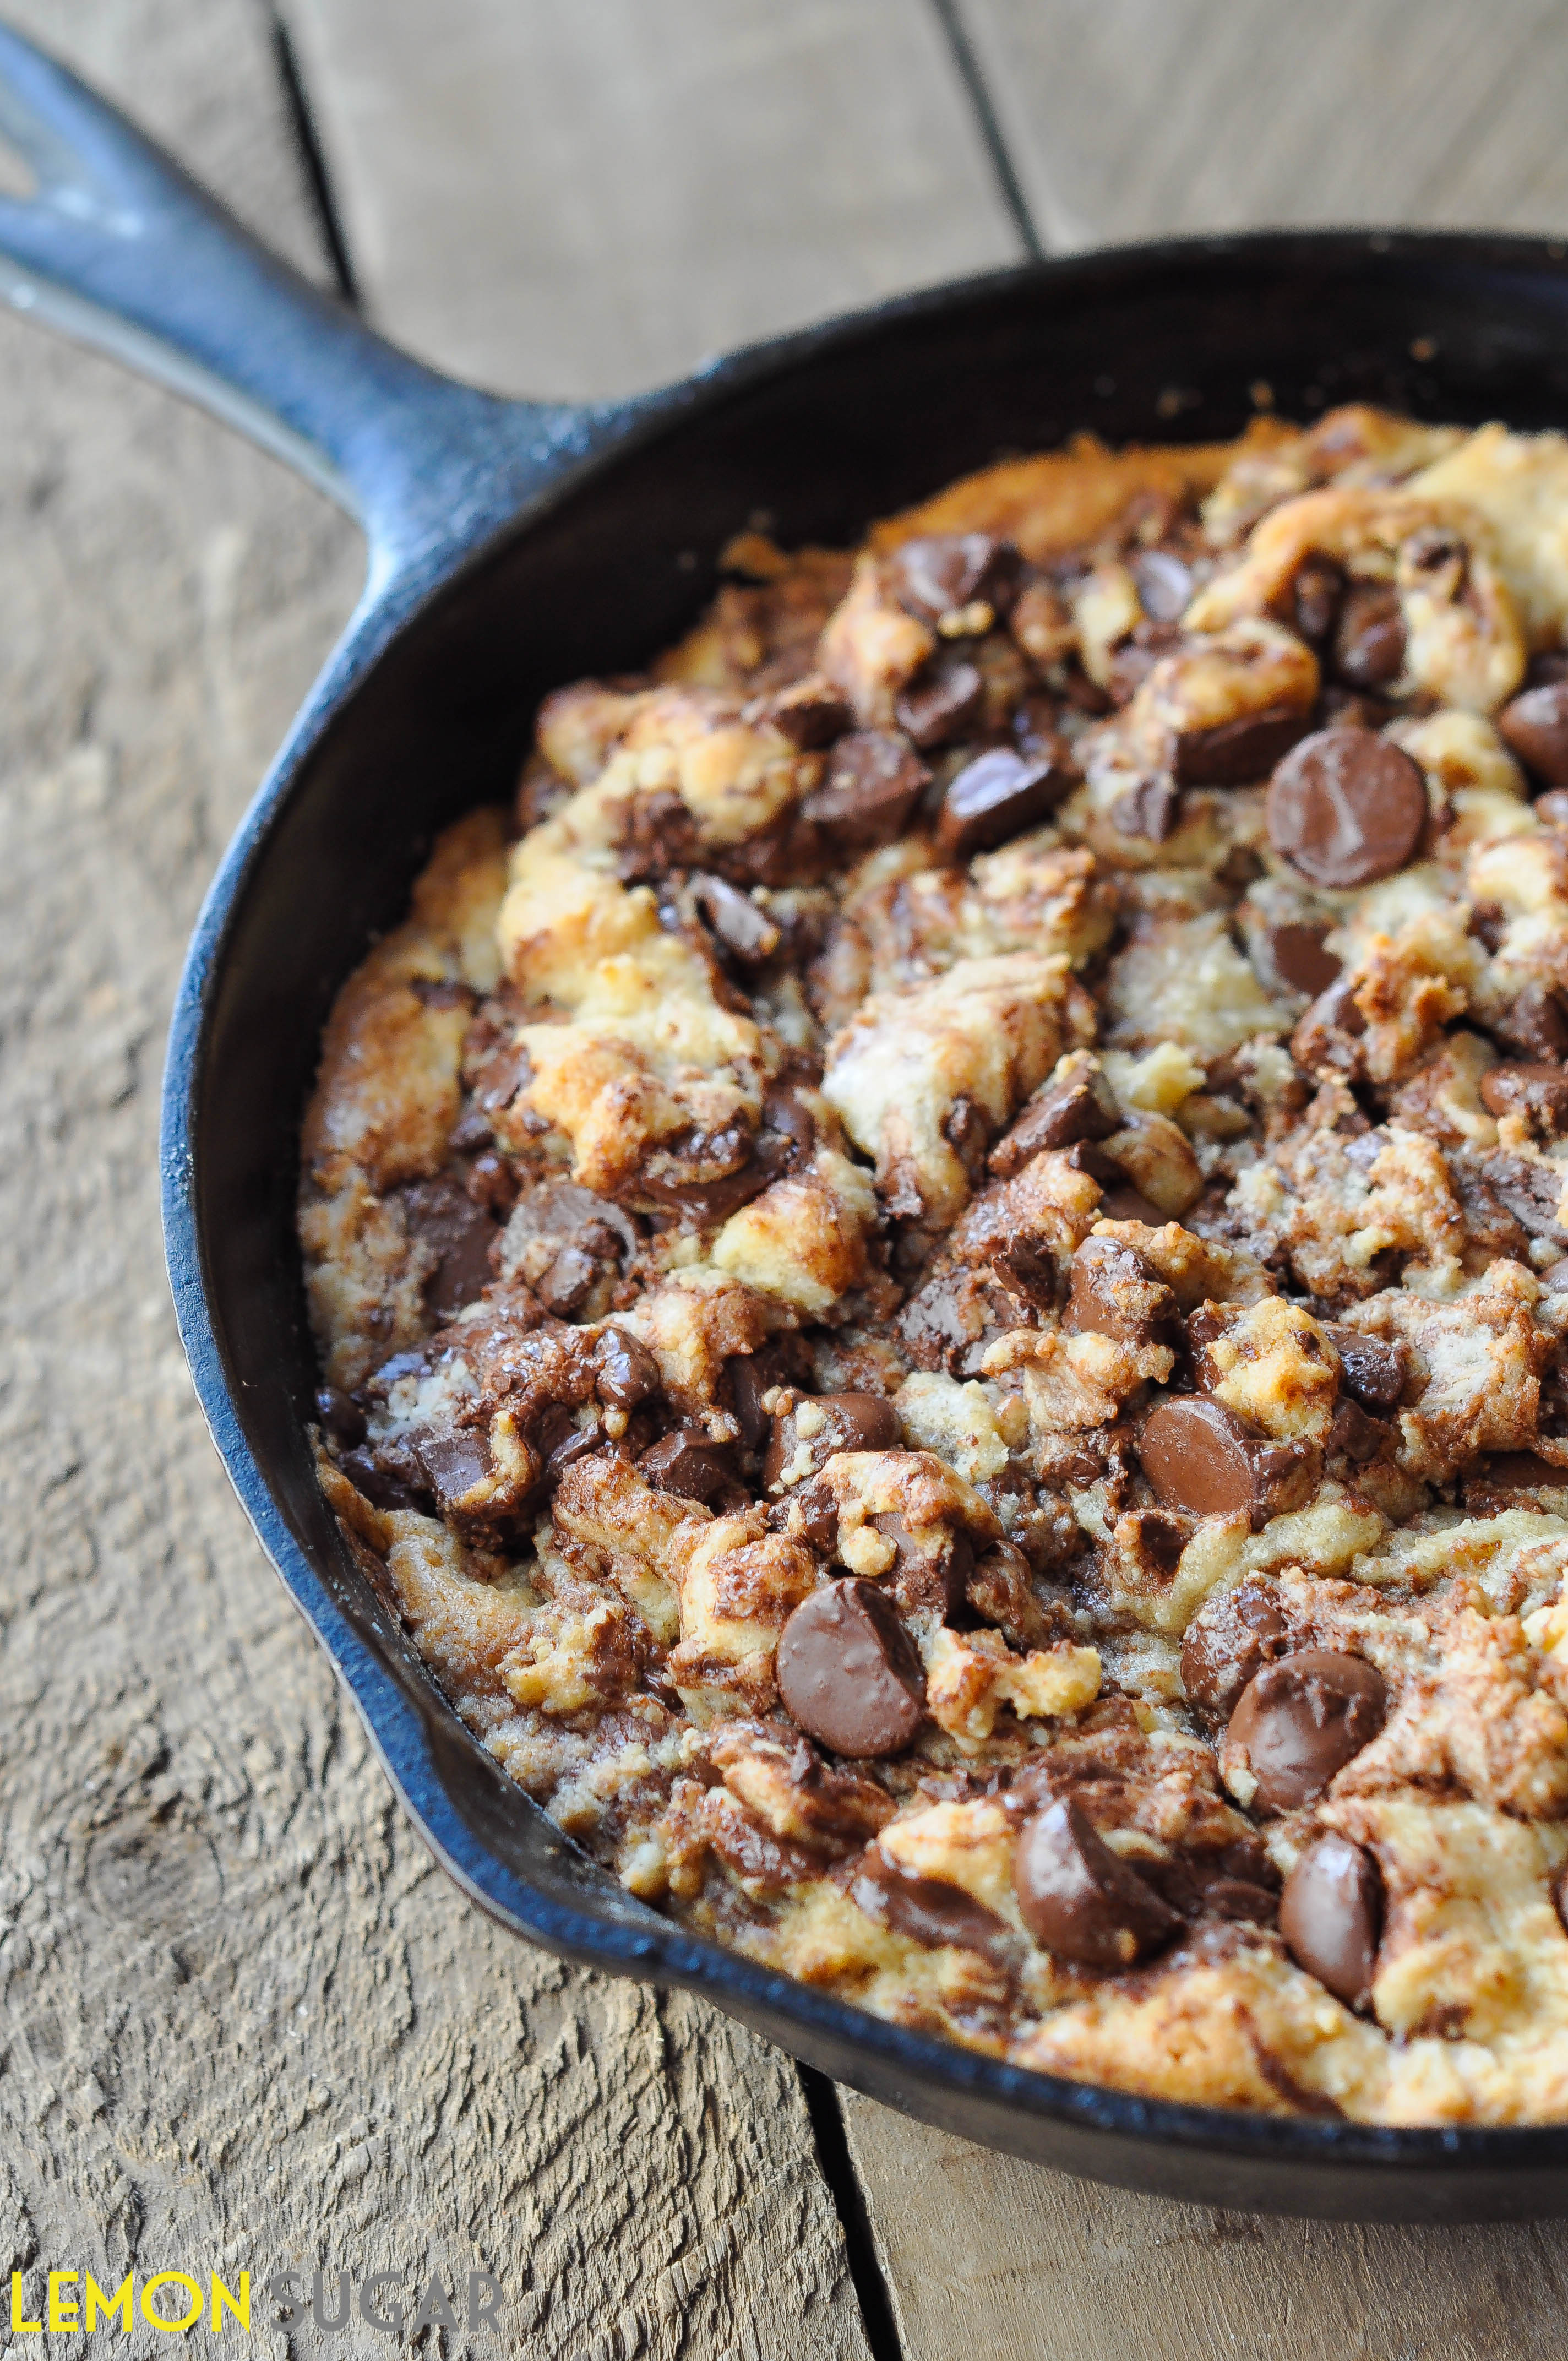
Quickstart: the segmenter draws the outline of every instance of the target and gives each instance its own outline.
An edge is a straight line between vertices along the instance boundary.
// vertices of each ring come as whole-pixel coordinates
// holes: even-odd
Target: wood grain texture
[[[1568,2287],[1568,2230],[1552,2224],[1444,2229],[1289,2222],[1166,2203],[1053,2175],[908,2121],[854,2093],[844,2093],[850,2148],[865,2182],[880,2258],[892,2290],[905,2361],[953,2361],[962,2353],[1004,2361],[1205,2361],[1226,2354],[1269,2361],[1562,2361]]]
[[[345,1701],[249,1536],[203,1428],[175,1335],[156,1230],[156,1098],[166,1016],[186,931],[224,839],[358,588],[359,548],[336,514],[214,424],[7,318],[0,325],[0,2268],[90,2268],[112,2286],[126,2269],[495,2269],[508,2290],[507,2340],[457,2338],[441,2348],[604,2361],[793,2355],[852,2361],[865,2351],[839,2227],[790,2064],[696,2004],[567,1971],[499,1934],[464,1904],[403,1822]],[[151,122],[251,220],[314,268],[321,261],[279,104],[266,24],[243,0],[76,0],[70,16],[33,0],[30,21]],[[360,2325],[295,2345],[358,2357],[389,2348]],[[167,2343],[140,2323],[122,2347],[139,2358]],[[103,2336],[51,2336],[51,2353],[100,2351]]]
[[[378,322],[426,359],[501,390],[573,397],[632,390],[684,373],[704,357],[900,291],[1016,259],[1018,243],[933,9],[919,0],[449,0],[435,13],[422,0],[285,0],[361,288]]]
[[[1568,147],[1561,134],[1568,100],[1568,43],[1553,0],[1317,0],[1310,8],[1280,6],[1277,0],[958,0],[1024,190],[1047,246],[1058,250],[1200,230],[1358,223],[1568,230]]]

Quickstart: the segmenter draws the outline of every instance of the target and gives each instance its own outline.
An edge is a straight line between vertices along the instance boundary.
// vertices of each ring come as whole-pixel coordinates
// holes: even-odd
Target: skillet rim
[[[216,1334],[195,1181],[204,1120],[203,1076],[213,1016],[239,913],[286,808],[309,787],[310,761],[329,729],[418,619],[608,464],[685,428],[754,387],[898,326],[1045,289],[1126,294],[1138,279],[1199,264],[1237,274],[1336,264],[1517,273],[1545,296],[1555,280],[1568,313],[1568,239],[1462,232],[1318,230],[1225,234],[1128,245],[980,274],[849,313],[706,364],[685,379],[629,402],[583,406],[575,450],[522,491],[498,468],[495,495],[451,542],[424,549],[367,590],[225,850],[200,910],[174,1001],[163,1086],[160,1171],[166,1254],[181,1335],[204,1418],[235,1490],[268,1557],[353,1698],[375,1751],[415,1829],[462,1892],[508,1929],[579,1963],[687,1988],[835,2074],[911,2113],[948,2123],[968,2100],[1020,2123],[1018,2152],[1039,2160],[1052,2125],[1075,2150],[1065,2169],[1176,2196],[1178,2177],[1203,2178],[1200,2158],[1264,2173],[1260,2193],[1209,2201],[1261,2210],[1333,2215],[1335,2175],[1349,2169],[1359,2189],[1351,2218],[1474,2220],[1568,2213],[1568,2124],[1409,2128],[1193,2106],[1040,2074],[889,2022],[695,1935],[628,1898],[553,1828],[550,1849],[585,1863],[576,1907],[532,1886],[455,1805],[438,1763],[454,1747],[491,1803],[543,1816],[484,1751],[427,1672],[418,1681],[353,1620],[288,1523],[245,1422]],[[969,2133],[1000,2147],[995,2122]],[[1304,2176],[1288,2198],[1283,2176]]]

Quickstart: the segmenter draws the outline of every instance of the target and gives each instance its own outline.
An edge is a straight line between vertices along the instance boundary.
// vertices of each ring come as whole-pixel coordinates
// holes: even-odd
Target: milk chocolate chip
[[[1285,922],[1274,926],[1268,936],[1269,952],[1279,978],[1289,989],[1304,993],[1314,999],[1330,988],[1341,975],[1342,961],[1325,948],[1325,938],[1330,929],[1328,923]]]
[[[1182,1642],[1180,1667],[1186,1698],[1198,1710],[1215,1720],[1228,1719],[1244,1690],[1264,1666],[1288,1653],[1292,1629],[1273,1585],[1251,1578],[1210,1606],[1189,1627]]]
[[[1404,665],[1406,631],[1397,592],[1391,585],[1358,582],[1348,589],[1339,613],[1333,648],[1334,665],[1341,678],[1359,688],[1375,689],[1396,678]]]
[[[1568,787],[1568,679],[1527,688],[1504,707],[1497,718],[1497,728],[1507,744],[1537,779],[1549,788]]]
[[[1310,1648],[1265,1667],[1248,1685],[1231,1717],[1224,1745],[1243,1754],[1256,1784],[1255,1804],[1266,1809],[1285,1812],[1312,1801],[1326,1788],[1336,1773],[1380,1732],[1387,1712],[1387,1687],[1380,1673],[1359,1657]]]
[[[1154,1278],[1137,1253],[1119,1239],[1092,1235],[1080,1243],[1072,1258],[1069,1299],[1062,1324],[1067,1332],[1097,1334],[1139,1346],[1168,1340],[1175,1318],[1175,1300],[1169,1289]]]
[[[959,1947],[991,1954],[1005,1947],[1010,1932],[1004,1922],[957,1886],[943,1880],[913,1875],[897,1867],[874,1844],[869,1847],[850,1888],[851,1898],[865,1914],[892,1931],[929,1948]]]
[[[804,1600],[786,1621],[776,1653],[776,1681],[785,1708],[800,1729],[840,1754],[858,1759],[899,1752],[914,1740],[925,1718],[925,1686],[918,1653],[890,1603],[871,1582],[836,1579]]]
[[[1539,1134],[1552,1140],[1568,1132],[1568,1073],[1562,1066],[1544,1062],[1512,1062],[1498,1065],[1481,1076],[1480,1093],[1484,1104],[1496,1116],[1517,1115],[1525,1116]]]
[[[905,738],[884,731],[861,730],[839,739],[829,756],[825,783],[804,800],[800,816],[808,826],[822,831],[835,849],[857,853],[892,840],[902,833],[930,775]]]
[[[886,1398],[870,1393],[850,1392],[800,1399],[791,1408],[774,1414],[762,1471],[763,1486],[771,1492],[780,1486],[787,1470],[794,1468],[802,1444],[808,1450],[815,1473],[837,1452],[883,1451],[899,1447],[902,1438],[898,1416]]]
[[[976,757],[956,774],[944,795],[938,831],[939,848],[949,860],[961,861],[999,845],[1043,820],[1067,795],[1074,780],[1059,762],[1050,758],[1031,762],[1009,748],[994,748]]]
[[[1255,1531],[1278,1510],[1303,1462],[1296,1448],[1272,1442],[1259,1427],[1208,1396],[1176,1396],[1159,1404],[1144,1422],[1135,1446],[1144,1472],[1162,1503],[1201,1518],[1245,1512]]]
[[[1063,1796],[1030,1820],[1019,1839],[1014,1859],[1014,1887],[1024,1921],[1036,1942],[1065,1959],[1100,1968],[1126,1968],[1172,1938],[1183,1923],[1146,1882],[1108,1848],[1079,1804]]]
[[[1207,729],[1182,733],[1177,740],[1172,772],[1179,785],[1236,786],[1262,781],[1308,729],[1308,714],[1303,708],[1277,707]]]
[[[1429,817],[1423,774],[1408,753],[1369,730],[1346,727],[1318,731],[1299,741],[1276,768],[1266,798],[1267,829],[1274,849],[1313,884],[1331,889],[1353,889],[1394,873],[1411,860]]]
[[[1103,1140],[1123,1126],[1123,1116],[1111,1088],[1097,1068],[1075,1068],[1028,1103],[1010,1129],[990,1152],[989,1170],[997,1179],[1010,1179],[1036,1155],[1047,1149],[1064,1149],[1080,1142]]]
[[[1279,1905],[1279,1929],[1295,1961],[1351,2008],[1367,2007],[1383,1917],[1383,1883],[1375,1859],[1365,1849],[1336,1834],[1326,1834],[1305,1848],[1285,1884]]]

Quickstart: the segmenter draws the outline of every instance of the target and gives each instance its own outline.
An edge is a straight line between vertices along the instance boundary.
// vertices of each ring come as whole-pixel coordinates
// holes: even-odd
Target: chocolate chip
[[[1558,1222],[1559,1201],[1565,1176],[1562,1167],[1496,1153],[1486,1159],[1482,1170],[1486,1186],[1530,1237],[1542,1237],[1560,1247],[1568,1246],[1568,1232]]]
[[[1222,1877],[1209,1881],[1201,1890],[1201,1907],[1205,1914],[1234,1922],[1270,1925],[1276,1920],[1280,1897],[1270,1889],[1245,1880]]]
[[[778,1135],[794,1150],[793,1162],[809,1154],[816,1141],[817,1126],[813,1115],[795,1091],[786,1086],[776,1086],[765,1095],[762,1113],[762,1131]]]
[[[1123,1126],[1122,1114],[1109,1084],[1097,1068],[1076,1068],[1035,1096],[990,1154],[989,1170],[998,1179],[1008,1180],[1042,1151],[1069,1148],[1080,1141],[1102,1141]]]
[[[1344,1401],[1338,1405],[1324,1441],[1325,1457],[1330,1460],[1345,1459],[1357,1466],[1365,1465],[1378,1455],[1392,1440],[1393,1431],[1388,1422],[1373,1418],[1354,1401]]]
[[[789,1617],[777,1646],[776,1678],[781,1698],[795,1725],[839,1753],[859,1759],[902,1752],[916,1737],[925,1719],[925,1684],[917,1652],[891,1604],[872,1583],[847,1578],[831,1582],[807,1598]]]
[[[1282,1813],[1310,1803],[1323,1792],[1336,1773],[1380,1732],[1387,1712],[1387,1688],[1381,1674],[1361,1659],[1341,1653],[1309,1648],[1266,1666],[1247,1686],[1231,1716],[1224,1745],[1242,1753],[1256,1783],[1255,1805]]]
[[[316,1390],[314,1400],[318,1417],[326,1433],[345,1445],[355,1446],[363,1442],[367,1432],[365,1413],[347,1393],[328,1384]]]
[[[719,877],[700,872],[691,879],[692,899],[717,939],[743,966],[764,962],[777,951],[782,940],[781,929],[748,895]]]
[[[1140,1466],[1161,1502],[1200,1518],[1245,1513],[1255,1531],[1277,1511],[1304,1461],[1297,1447],[1273,1443],[1259,1427],[1208,1396],[1176,1396],[1159,1404],[1144,1421],[1135,1445]]]
[[[769,697],[764,708],[765,718],[800,751],[819,751],[851,729],[853,717],[850,707],[821,675],[809,675]]]
[[[436,1263],[423,1288],[426,1301],[435,1317],[445,1320],[478,1297],[492,1276],[488,1252],[499,1233],[485,1208],[474,1202],[455,1176],[444,1175],[431,1182],[413,1184],[402,1192],[409,1227],[413,1235],[433,1252]]]
[[[897,838],[904,830],[931,775],[904,737],[882,731],[861,730],[840,739],[831,752],[824,784],[804,800],[800,815],[808,827],[822,831],[834,850],[853,853],[869,850]]]
[[[686,1499],[706,1502],[729,1480],[730,1472],[724,1447],[711,1444],[699,1433],[679,1431],[669,1435],[642,1454],[636,1463],[640,1473],[652,1488]]]
[[[1102,1197],[1099,1210],[1101,1219],[1121,1223],[1137,1223],[1156,1229],[1165,1224],[1167,1216],[1134,1186],[1126,1185],[1110,1188]]]
[[[1188,1702],[1212,1719],[1227,1719],[1244,1690],[1265,1665],[1289,1653],[1293,1631],[1274,1585],[1250,1578],[1207,1607],[1189,1627],[1183,1640],[1179,1668]]]
[[[1170,1290],[1156,1279],[1139,1255],[1123,1241],[1092,1235],[1080,1244],[1072,1257],[1069,1302],[1061,1323],[1068,1334],[1097,1334],[1140,1347],[1169,1339],[1174,1323],[1175,1301]]]
[[[458,1428],[422,1437],[417,1446],[417,1455],[434,1491],[444,1513],[492,1474],[484,1435],[476,1429]]]
[[[1273,927],[1267,935],[1269,954],[1280,981],[1291,989],[1315,998],[1329,989],[1341,975],[1343,962],[1324,947],[1329,927],[1328,923],[1283,922]]]
[[[813,1548],[829,1557],[837,1548],[839,1524],[837,1505],[832,1495],[822,1485],[806,1482],[786,1496],[786,1500],[769,1513],[784,1517],[785,1530],[797,1533]]]
[[[1093,1180],[1103,1188],[1118,1185],[1127,1178],[1124,1167],[1095,1140],[1084,1139],[1076,1142],[1065,1151],[1065,1159],[1070,1169]]]
[[[867,1916],[891,1931],[929,1948],[963,1948],[992,1955],[1006,1949],[1010,1933],[1004,1922],[960,1889],[943,1880],[914,1876],[898,1868],[873,1843],[865,1854],[850,1887],[850,1898]]]
[[[741,1430],[742,1440],[750,1450],[759,1450],[771,1431],[771,1416],[762,1407],[762,1397],[777,1380],[751,1354],[729,1357],[724,1366],[729,1400]]]
[[[1568,1013],[1559,994],[1538,978],[1526,985],[1500,1016],[1488,1021],[1490,1028],[1511,1046],[1521,1049],[1529,1059],[1561,1064],[1568,1054]]]
[[[1535,777],[1550,788],[1568,787],[1568,680],[1527,688],[1503,708],[1497,717],[1497,727],[1504,741]]]
[[[466,1176],[465,1186],[468,1196],[494,1218],[505,1220],[515,1205],[521,1191],[519,1177],[515,1168],[505,1157],[491,1149],[477,1157]]]
[[[1484,1105],[1496,1116],[1523,1115],[1541,1137],[1554,1139],[1568,1132],[1568,1074],[1561,1065],[1542,1062],[1511,1063],[1501,1064],[1482,1074],[1479,1088]]]
[[[1011,542],[978,533],[922,536],[902,544],[887,563],[894,597],[919,619],[936,622],[948,613],[984,599],[999,615],[1009,611],[1018,593],[1020,554]]]
[[[984,681],[979,669],[968,660],[950,658],[929,667],[895,699],[894,719],[916,745],[923,750],[938,747],[963,736],[979,716],[984,700]]]
[[[587,1428],[568,1427],[553,1444],[547,1455],[546,1473],[552,1482],[557,1480],[566,1468],[601,1447],[606,1440],[604,1428],[596,1421]]]
[[[569,1245],[561,1249],[548,1268],[534,1280],[534,1292],[548,1312],[562,1319],[569,1318],[581,1308],[598,1279],[600,1266],[596,1257],[580,1247]]]
[[[1383,1884],[1377,1863],[1367,1850],[1334,1833],[1320,1836],[1303,1850],[1286,1883],[1279,1903],[1279,1928],[1292,1959],[1350,2008],[1368,2007],[1383,1916]]]
[[[813,1473],[818,1471],[838,1452],[883,1451],[900,1447],[902,1433],[897,1414],[885,1397],[859,1391],[800,1399],[794,1408],[775,1413],[762,1470],[763,1486],[771,1492],[780,1487],[785,1471],[794,1466],[803,1444],[811,1456]],[[808,1437],[800,1433],[799,1413],[808,1403],[821,1419]]]
[[[895,1559],[890,1578],[901,1609],[907,1614],[930,1613],[944,1620],[965,1604],[968,1584],[976,1564],[973,1545],[967,1532],[938,1526],[912,1529],[903,1514],[894,1511],[878,1513],[870,1520],[873,1528],[894,1544]]]
[[[1388,1411],[1399,1402],[1408,1372],[1409,1356],[1404,1345],[1365,1334],[1340,1323],[1324,1323],[1324,1330],[1340,1358],[1343,1386],[1366,1409],[1376,1411]]]
[[[1290,1052],[1297,1064],[1313,1074],[1325,1068],[1352,1079],[1361,1077],[1365,1057],[1360,1045],[1365,1031],[1365,1020],[1356,998],[1356,977],[1343,974],[1324,990],[1304,1013],[1290,1038]]]
[[[1537,1274],[1541,1284],[1547,1291],[1568,1292],[1568,1257],[1562,1257]]]
[[[381,1467],[369,1451],[359,1449],[345,1453],[339,1463],[342,1472],[349,1477],[358,1491],[374,1505],[387,1510],[408,1510],[419,1509],[422,1504],[420,1496],[400,1478]]]
[[[1397,592],[1390,584],[1354,583],[1344,596],[1334,636],[1333,662],[1340,677],[1359,688],[1375,689],[1398,677],[1405,660],[1406,631]]]
[[[662,1383],[658,1363],[645,1344],[622,1327],[611,1325],[604,1329],[595,1346],[596,1369],[595,1390],[598,1400],[609,1407],[629,1413],[658,1392]]]
[[[1264,779],[1309,729],[1309,714],[1300,708],[1276,707],[1208,729],[1182,733],[1177,738],[1173,763],[1174,776],[1179,785],[1245,786]]]
[[[948,860],[960,861],[994,848],[1045,819],[1074,785],[1072,774],[1054,760],[1030,762],[1009,748],[993,748],[976,757],[958,773],[946,790],[938,824],[938,847]]]
[[[1299,741],[1277,767],[1268,791],[1266,812],[1269,838],[1275,849],[1314,884],[1332,889],[1354,888],[1395,873],[1413,857],[1427,822],[1429,807],[1422,774],[1410,756],[1388,741],[1361,728],[1336,728],[1314,733]]]
[[[1107,1846],[1078,1803],[1062,1796],[1027,1822],[1018,1840],[1014,1862],[1014,1887],[1024,1921],[1036,1942],[1067,1960],[1098,1968],[1126,1968],[1170,1940],[1181,1929],[1181,1920],[1142,1877]]]
[[[1299,567],[1291,591],[1296,629],[1308,642],[1317,644],[1326,640],[1336,624],[1347,581],[1342,566],[1332,557],[1315,552],[1309,554]]]
[[[1193,581],[1190,568],[1175,553],[1156,548],[1140,551],[1130,566],[1144,611],[1153,621],[1174,622],[1181,614],[1193,595]]]
[[[1105,684],[1113,705],[1124,708],[1133,698],[1162,656],[1180,647],[1183,636],[1178,625],[1146,620],[1137,623],[1131,633],[1112,651]]]
[[[1113,827],[1123,835],[1158,843],[1166,841],[1175,831],[1180,818],[1182,792],[1169,773],[1156,773],[1141,780],[1110,805],[1106,816]]]

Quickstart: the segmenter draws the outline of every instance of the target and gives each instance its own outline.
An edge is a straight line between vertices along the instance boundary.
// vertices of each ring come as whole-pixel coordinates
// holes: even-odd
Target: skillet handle
[[[0,300],[79,341],[94,346],[208,408],[312,478],[360,522],[369,541],[371,591],[475,538],[488,519],[510,513],[587,452],[613,411],[504,401],[435,374],[381,338],[256,240],[171,159],[56,61],[8,26],[0,23],[0,136],[27,160],[36,186],[28,198],[0,197]]]

